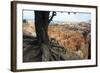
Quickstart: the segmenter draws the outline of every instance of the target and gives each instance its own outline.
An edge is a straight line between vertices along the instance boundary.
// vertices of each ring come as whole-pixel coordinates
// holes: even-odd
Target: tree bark
[[[49,17],[49,12],[47,11],[35,11],[35,24],[36,30],[37,38],[40,43],[48,43],[49,39],[47,31],[48,31]]]
[[[51,18],[49,18],[49,13],[51,12],[47,11],[35,11],[35,25],[37,37],[38,41],[40,45],[39,45],[42,52],[42,61],[47,61],[58,60],[63,59],[63,55],[59,55],[61,54],[58,52],[56,54],[56,51],[52,45],[51,44],[49,40],[48,32],[48,28],[49,24],[52,20],[53,18],[56,14],[56,12],[53,12]],[[59,48],[58,49],[59,51]]]
[[[49,41],[48,32],[49,18],[49,13],[51,12],[47,11],[35,11],[35,26],[36,30],[37,38],[41,47],[42,55],[42,60],[45,61],[49,61],[50,57],[50,52],[49,48],[50,50]]]

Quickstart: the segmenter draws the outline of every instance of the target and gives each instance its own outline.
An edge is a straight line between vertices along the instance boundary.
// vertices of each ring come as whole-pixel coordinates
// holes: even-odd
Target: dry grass
[[[23,25],[22,28],[23,26],[22,32],[23,30],[23,35],[27,35],[31,36],[36,37],[35,27],[34,26],[31,21],[27,21],[29,22],[23,23]]]
[[[69,54],[73,54],[73,53],[78,55],[83,59],[87,59],[88,57],[88,49],[91,49],[89,48],[88,47],[90,43],[89,41],[90,37],[88,39],[87,36],[89,35],[85,36],[83,35],[83,31],[84,33],[87,32],[89,33],[90,32],[90,28],[84,24],[84,26],[78,25],[79,26],[71,25],[67,25],[69,24],[65,25],[58,25],[54,26],[54,25],[49,26],[48,32],[49,38],[53,38],[57,41],[58,41],[59,44],[65,48],[71,53]]]

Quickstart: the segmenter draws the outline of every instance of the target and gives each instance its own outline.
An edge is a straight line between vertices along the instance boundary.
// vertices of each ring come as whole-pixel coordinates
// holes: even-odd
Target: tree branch
[[[54,16],[56,16],[56,12],[54,10],[50,19],[49,20],[49,24],[51,22]]]

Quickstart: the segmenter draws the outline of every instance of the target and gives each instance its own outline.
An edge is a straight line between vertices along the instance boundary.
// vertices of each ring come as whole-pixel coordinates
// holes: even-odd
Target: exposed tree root
[[[60,46],[57,42],[57,41],[52,40],[54,41],[52,41],[51,39],[50,44],[46,44],[42,43],[43,44],[39,45],[36,39],[28,38],[24,38],[23,44],[24,42],[23,49],[23,62],[31,62],[46,61],[58,61],[67,60],[71,60],[80,59],[80,57],[74,54],[73,55],[68,52],[66,48],[65,50],[65,48]]]

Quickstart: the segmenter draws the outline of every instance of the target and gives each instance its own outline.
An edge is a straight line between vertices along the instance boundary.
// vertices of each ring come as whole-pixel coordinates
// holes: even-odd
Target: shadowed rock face
[[[51,61],[56,60],[54,61],[63,60],[69,60],[84,59],[88,59],[89,54],[87,53],[91,53],[89,51],[91,47],[89,47],[91,44],[91,37],[90,32],[91,34],[90,30],[91,32],[90,27],[90,25],[84,23],[84,24],[82,23],[81,25],[81,23],[78,25],[79,24],[75,25],[71,25],[67,24],[63,25],[50,25],[48,29],[48,33],[50,41],[52,46],[50,47],[52,48],[51,53],[52,57]],[[37,39],[36,38],[35,28],[31,22],[28,22],[23,24],[23,62],[35,62],[42,61],[42,54],[40,46],[38,43]],[[46,47],[48,46],[43,45]]]

